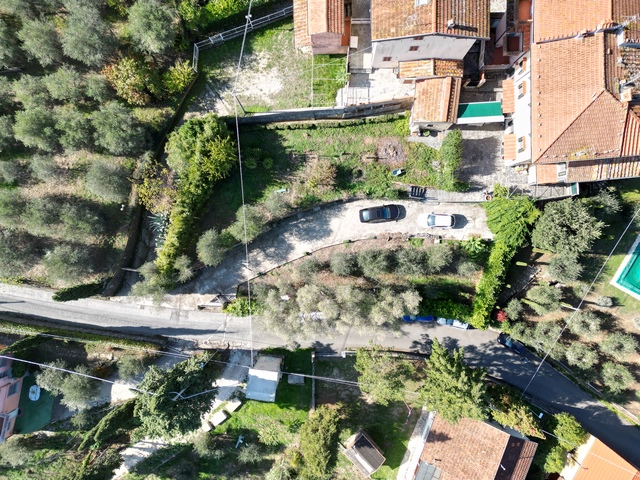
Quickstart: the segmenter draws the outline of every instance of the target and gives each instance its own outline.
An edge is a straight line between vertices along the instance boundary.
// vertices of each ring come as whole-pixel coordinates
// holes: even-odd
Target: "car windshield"
[[[364,210],[362,213],[362,217],[364,221],[369,221],[370,219],[370,211],[368,210]]]
[[[434,226],[436,222],[436,217],[433,215],[429,215],[427,218],[427,225],[430,226]]]
[[[382,218],[388,219],[392,216],[390,214],[390,209],[386,207],[384,207],[379,210],[381,213]]]

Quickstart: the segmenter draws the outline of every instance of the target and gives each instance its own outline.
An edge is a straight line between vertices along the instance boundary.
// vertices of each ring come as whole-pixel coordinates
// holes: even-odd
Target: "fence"
[[[279,20],[293,15],[293,7],[289,6],[284,9],[254,20],[252,20],[250,14],[248,17],[248,27],[243,25],[209,37],[201,41],[194,43],[192,68],[196,73],[198,70],[199,51],[216,46],[229,40],[241,36],[244,32],[246,27],[249,32],[275,22]]]

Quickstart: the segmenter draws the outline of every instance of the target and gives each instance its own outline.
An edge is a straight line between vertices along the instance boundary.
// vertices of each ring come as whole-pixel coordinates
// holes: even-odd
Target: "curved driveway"
[[[359,222],[358,212],[360,209],[382,204],[381,201],[360,200],[334,205],[324,208],[317,208],[281,222],[263,234],[249,245],[249,269],[245,265],[245,248],[235,248],[216,269],[207,268],[193,281],[176,291],[181,294],[235,293],[237,286],[261,272],[265,272],[324,247],[350,241],[368,239],[393,234],[401,234],[415,236],[423,236],[427,234],[436,234],[446,238],[462,240],[474,235],[489,238],[493,237],[486,225],[486,214],[483,208],[476,204],[435,204],[417,201],[397,201],[391,202],[402,207],[401,220],[375,224],[364,224]],[[430,212],[455,214],[456,218],[456,227],[452,229],[426,229],[418,227],[417,219],[420,214]]]

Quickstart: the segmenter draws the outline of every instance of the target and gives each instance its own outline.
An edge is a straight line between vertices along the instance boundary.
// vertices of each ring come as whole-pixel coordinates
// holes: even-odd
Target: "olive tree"
[[[122,202],[126,200],[130,191],[131,185],[128,179],[128,172],[126,168],[120,164],[111,162],[104,160],[97,160],[92,163],[87,172],[85,180],[87,189],[93,194],[108,202]]]
[[[129,9],[129,16],[127,28],[138,49],[151,54],[158,53],[163,53],[173,46],[177,25],[175,12],[167,5],[157,0],[137,0]]]
[[[598,357],[597,352],[592,349],[588,346],[582,343],[574,342],[565,350],[565,357],[569,366],[574,366],[583,370],[587,370],[597,363]]]
[[[144,147],[145,137],[144,132],[132,115],[129,109],[112,100],[106,104],[101,106],[99,110],[93,113],[91,117],[91,121],[95,130],[94,139],[96,144],[104,148],[111,153],[117,155],[131,155],[141,151]]]
[[[603,382],[611,392],[615,394],[623,391],[630,387],[633,384],[634,380],[633,376],[627,367],[618,363],[610,362],[603,363],[602,372],[602,376]]]
[[[43,81],[52,98],[59,100],[67,100],[72,102],[76,102],[83,98],[84,92],[84,81],[82,75],[72,67],[68,66],[63,66],[54,72],[44,77]]]
[[[42,78],[29,75],[22,75],[19,80],[12,82],[11,86],[16,100],[23,105],[26,110],[33,107],[45,107],[51,103],[51,97]]]
[[[52,110],[38,107],[28,109],[16,112],[15,117],[14,132],[15,138],[28,147],[34,147],[44,151],[50,152],[56,150],[58,136],[55,127],[55,119]]]
[[[605,354],[619,360],[623,359],[636,352],[638,348],[638,344],[633,336],[619,332],[615,332],[605,336],[605,337],[599,344],[600,350]]]
[[[91,6],[79,5],[69,11],[65,28],[62,33],[62,45],[64,53],[69,57],[82,62],[90,66],[98,66],[102,64],[105,58],[111,51],[115,42],[113,35],[107,23],[101,18],[99,10]]]
[[[17,65],[20,55],[20,51],[13,33],[7,21],[2,17],[0,17],[0,69],[15,67]]]
[[[15,143],[14,138],[13,126],[14,122],[12,117],[9,115],[0,116],[0,152],[6,151],[10,149]]]
[[[200,261],[209,266],[216,266],[223,260],[227,249],[222,245],[219,234],[214,227],[201,235],[196,247],[197,254]]]
[[[579,336],[592,337],[600,333],[602,320],[596,313],[590,310],[577,312],[572,318],[569,319],[569,328],[572,333]]]
[[[59,141],[66,152],[80,150],[85,148],[89,148],[92,144],[92,138],[93,130],[89,117],[78,109],[71,105],[65,105],[63,106],[54,108],[54,112],[56,121],[56,129],[60,132]]]
[[[18,36],[22,43],[22,47],[29,57],[37,60],[43,67],[47,67],[53,64],[59,63],[62,59],[62,48],[56,28],[52,22],[44,20],[30,20],[24,22]]]
[[[63,244],[56,246],[51,250],[46,253],[42,261],[46,269],[49,278],[58,282],[69,283],[77,283],[83,275],[93,272],[91,257],[90,259],[87,250],[82,247]]]

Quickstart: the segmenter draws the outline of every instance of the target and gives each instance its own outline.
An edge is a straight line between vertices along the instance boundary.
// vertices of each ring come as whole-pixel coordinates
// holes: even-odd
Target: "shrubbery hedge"
[[[504,280],[512,259],[516,252],[516,248],[508,245],[500,241],[496,241],[493,246],[485,267],[481,278],[476,288],[476,293],[473,301],[472,312],[469,322],[476,328],[486,329],[490,320],[490,316],[501,290]]]

